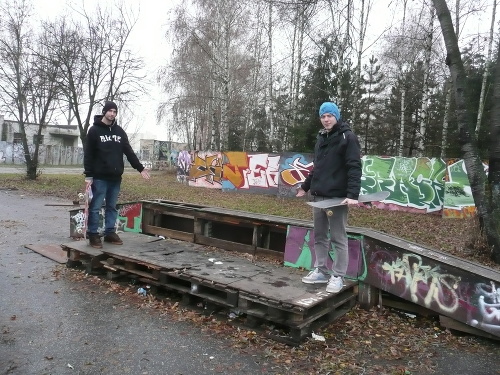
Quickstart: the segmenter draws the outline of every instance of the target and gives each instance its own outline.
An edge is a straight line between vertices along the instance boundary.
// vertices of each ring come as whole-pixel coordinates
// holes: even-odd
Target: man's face
[[[115,118],[117,114],[117,110],[115,109],[109,109],[104,115],[105,118],[110,122],[112,122]]]
[[[329,113],[324,113],[320,118],[322,124],[325,129],[329,131],[330,130],[332,129],[335,124],[337,124],[337,120],[336,117]]]

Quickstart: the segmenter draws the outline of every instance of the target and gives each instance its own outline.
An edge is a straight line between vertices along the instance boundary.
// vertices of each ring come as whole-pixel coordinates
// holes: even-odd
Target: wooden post
[[[360,281],[358,285],[358,301],[361,308],[368,310],[374,306],[378,303],[378,288],[372,286],[364,283]]]

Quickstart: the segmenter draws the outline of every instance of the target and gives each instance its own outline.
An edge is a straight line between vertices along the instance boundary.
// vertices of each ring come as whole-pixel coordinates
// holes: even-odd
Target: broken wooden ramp
[[[333,321],[347,312],[355,305],[357,294],[357,282],[346,280],[344,289],[338,294],[327,293],[324,285],[308,285],[300,282],[304,272],[266,262],[254,262],[242,255],[183,241],[155,237],[132,233],[121,233],[124,244],[120,246],[104,243],[102,249],[94,249],[84,241],[77,241],[61,245],[67,252],[71,262],[80,262],[86,266],[88,272],[104,270],[111,279],[122,276],[147,282],[156,288],[180,293],[186,303],[197,304],[202,303],[231,311],[238,311],[244,319],[244,324],[253,329],[265,330],[268,325],[280,327],[279,334],[267,333],[274,339],[291,344],[298,344],[315,330]]]

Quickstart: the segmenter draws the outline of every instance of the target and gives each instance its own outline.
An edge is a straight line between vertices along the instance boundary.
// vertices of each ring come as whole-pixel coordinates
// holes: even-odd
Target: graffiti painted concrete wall
[[[346,277],[358,280],[406,300],[424,307],[500,337],[500,276],[491,269],[442,253],[384,235],[371,236],[349,233],[349,264]],[[284,265],[292,267],[313,268],[315,259],[313,251],[314,240],[311,228],[288,225],[284,258]],[[332,270],[332,261],[335,257],[333,248],[329,266]]]
[[[445,217],[464,217],[476,212],[463,160],[446,161],[440,158],[416,157],[412,158],[375,156],[363,156],[362,161],[363,169],[361,193],[366,194],[385,190],[390,193],[387,200],[372,204],[381,209],[398,210],[409,212],[441,214]],[[220,189],[225,192],[243,192],[276,195],[282,197],[294,197],[296,189],[306,178],[313,168],[313,154],[289,153],[278,154],[235,152],[191,152],[183,151],[178,157],[178,181],[194,186]]]
[[[467,217],[473,215],[475,212],[475,208],[471,190],[468,179],[464,161],[461,159],[453,159],[447,161],[447,169],[445,185],[445,195],[443,211],[443,217]],[[483,167],[486,173],[488,173],[488,165],[483,162]]]
[[[484,267],[455,260],[447,256],[435,257],[431,258],[421,254],[426,252],[415,245],[413,251],[396,247],[381,241],[365,238],[364,243],[365,256],[369,265],[368,273],[364,279],[365,282],[378,288],[449,317],[498,336],[500,332],[500,281],[497,274]]]
[[[309,270],[314,268],[315,260],[315,256],[312,250],[314,246],[314,232],[309,228],[299,227],[289,225],[287,231],[284,258],[284,265],[296,268],[303,268]],[[347,272],[347,276],[354,279],[358,278],[363,262],[363,254],[361,250],[361,242],[359,237],[349,236],[348,242],[349,252],[349,260]],[[329,269],[332,269],[333,262],[335,258],[335,250],[333,244],[327,263]]]
[[[135,202],[133,203],[123,203],[117,205],[118,215],[116,226],[117,231],[126,232],[131,232],[142,233],[142,204]],[[83,230],[84,226],[85,214],[83,209],[79,208],[70,211],[70,237],[75,238],[83,238],[84,236]],[[105,213],[103,207],[100,212],[99,228],[98,230],[100,234],[104,234],[104,219]]]

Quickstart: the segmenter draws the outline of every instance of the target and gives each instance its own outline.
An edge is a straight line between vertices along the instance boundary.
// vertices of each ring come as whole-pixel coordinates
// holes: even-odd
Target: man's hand
[[[347,198],[341,203],[344,204],[351,205],[360,203],[357,201],[359,200]]]
[[[87,177],[86,176],[85,181],[87,187],[91,185],[93,182],[93,177]]]
[[[301,197],[306,195],[306,193],[300,186],[297,190],[296,195],[296,197]]]
[[[150,179],[150,175],[147,169],[144,169],[144,170],[140,172],[141,176],[145,179],[148,180]]]

